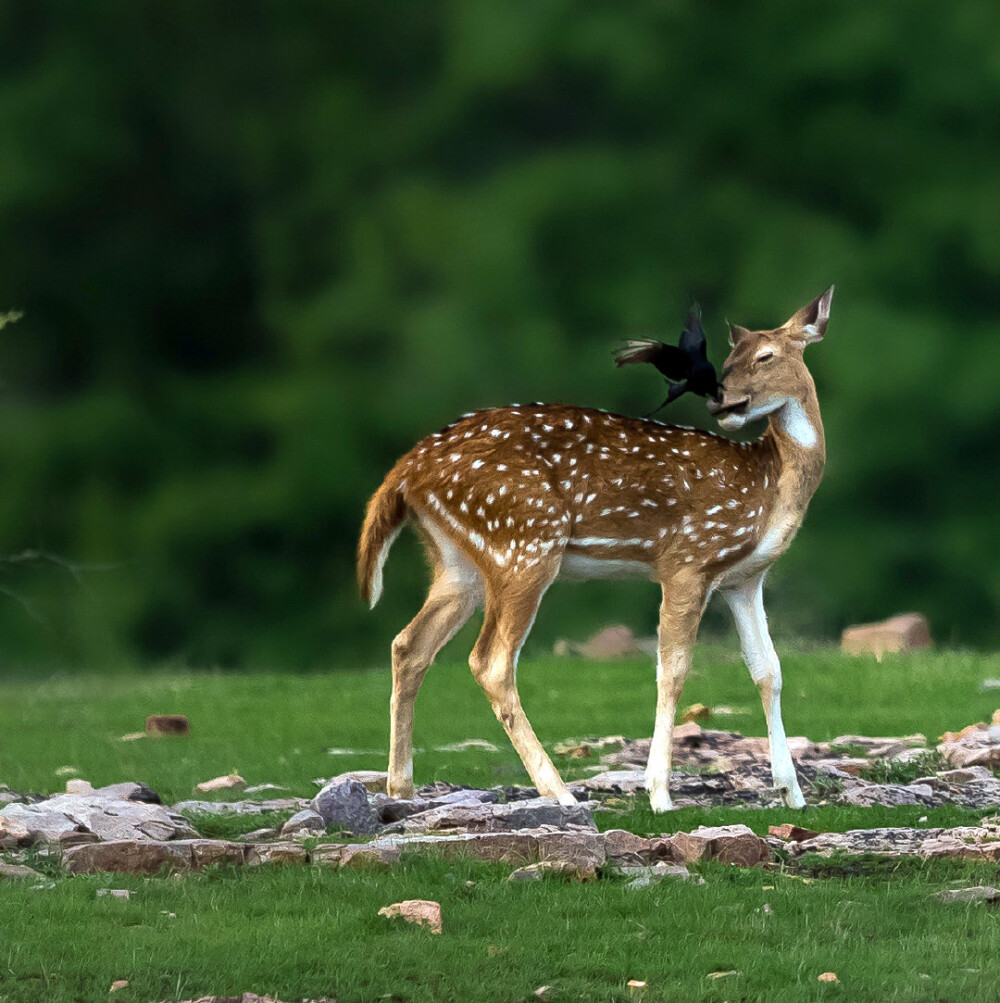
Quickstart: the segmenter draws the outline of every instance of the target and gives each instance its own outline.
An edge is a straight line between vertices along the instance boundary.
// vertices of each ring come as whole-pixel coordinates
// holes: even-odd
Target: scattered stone
[[[500,747],[491,742],[480,739],[469,739],[457,742],[435,747],[435,751],[454,753],[475,750],[497,753],[501,751]]]
[[[317,812],[311,809],[304,809],[291,817],[281,828],[280,832],[283,837],[297,835],[301,836],[326,831],[326,824],[322,816]]]
[[[122,735],[118,740],[122,742],[130,742],[147,738],[147,733],[143,731],[144,732],[132,732]]]
[[[546,860],[527,865],[515,870],[509,875],[508,880],[512,882],[522,882],[539,880],[548,875],[558,875],[569,881],[584,882],[596,880],[597,876],[596,867],[586,867],[582,868],[568,861],[552,861]]]
[[[43,877],[39,872],[25,865],[16,864],[12,864],[0,861],[0,880],[8,879],[13,880],[17,880]]]
[[[605,750],[619,750],[627,746],[627,740],[622,736],[607,736],[599,738],[571,739],[553,744],[553,752],[558,755],[568,756],[572,758],[588,758],[594,753],[599,753]]]
[[[442,934],[442,925],[441,908],[438,902],[427,900],[414,899],[391,904],[378,910],[378,914],[390,918],[399,917],[410,923],[428,926],[433,934]]]
[[[326,826],[343,829],[362,834],[369,834],[378,831],[381,825],[378,814],[369,803],[365,786],[360,782],[353,780],[346,780],[341,782],[333,781],[325,785],[313,799],[312,806],[322,818]]]
[[[221,840],[184,839],[171,841],[145,842],[134,840],[116,840],[73,847],[64,851],[62,861],[64,869],[73,874],[108,872],[135,874],[155,874],[163,870],[198,870],[210,865],[225,864],[239,865],[244,863],[247,847],[241,843]]]
[[[1000,902],[1000,889],[992,886],[978,886],[958,889],[949,889],[936,893],[932,897],[945,904],[958,903],[968,903],[984,901],[989,903]]]
[[[280,833],[278,828],[265,827],[248,832],[240,835],[236,838],[243,842],[253,843],[265,841],[275,837]]]
[[[256,794],[271,790],[281,791],[285,791],[289,790],[286,786],[269,783],[263,783],[244,788],[244,794]]]
[[[685,723],[707,720],[711,719],[712,713],[709,707],[701,703],[695,703],[686,708],[681,715],[680,720]]]
[[[59,767],[55,771],[55,776],[62,778],[63,777],[71,777],[81,772],[75,767],[67,765]]]
[[[109,991],[112,993],[119,991],[128,987],[130,983],[126,980],[116,980],[112,983]]]
[[[805,829],[791,823],[786,823],[779,825],[773,825],[768,828],[771,835],[783,840],[790,840],[799,842],[817,837],[819,833],[811,830]]]
[[[838,799],[842,803],[862,807],[877,805],[888,806],[917,805],[932,805],[942,803],[929,785],[913,783],[908,785],[896,784],[878,784],[855,780],[846,783]]]
[[[829,749],[850,747],[863,749],[867,755],[878,758],[892,755],[897,747],[910,748],[926,748],[927,740],[923,734],[915,733],[907,736],[895,737],[878,737],[855,735],[840,735],[827,744]]]
[[[624,830],[609,830],[604,833],[604,844],[606,859],[608,863],[619,867],[642,866],[649,864],[652,859],[652,844],[650,839],[635,834]]]
[[[821,974],[817,978],[817,980],[822,982],[839,983],[839,979],[835,972],[826,972]]]
[[[186,736],[190,734],[190,726],[188,718],[184,715],[149,715],[146,722],[146,732],[149,737],[176,736]]]
[[[118,899],[128,900],[130,897],[130,891],[126,889],[116,889],[102,888],[97,890],[97,897],[110,897]]]
[[[69,779],[66,784],[66,793],[71,794],[94,794],[94,787],[87,781],[82,779]]]
[[[928,623],[921,614],[912,613],[895,616],[883,622],[849,627],[842,632],[841,651],[851,655],[872,654],[880,661],[886,652],[905,653],[931,647],[932,643]]]
[[[986,678],[981,681],[980,690],[984,692],[995,690],[1000,690],[1000,679],[994,678]]]
[[[237,774],[230,774],[228,775],[220,776],[204,782],[197,784],[195,789],[199,792],[205,793],[220,790],[241,789],[247,786],[244,778]]]
[[[630,769],[628,770],[615,770],[603,772],[571,786],[578,787],[591,791],[616,792],[627,794],[632,794],[644,789],[645,782],[644,771],[640,769]]]
[[[870,854],[895,857],[916,856],[924,858],[954,858],[987,861],[1000,861],[1000,842],[995,831],[984,827],[957,827],[950,829],[921,829],[901,827],[852,830],[845,833],[823,833],[813,839],[785,844],[788,851],[793,858],[807,852],[827,857],[838,851],[851,855]]]

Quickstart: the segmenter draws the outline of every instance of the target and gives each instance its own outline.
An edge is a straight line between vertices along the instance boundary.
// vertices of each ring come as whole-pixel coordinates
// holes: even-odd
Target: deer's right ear
[[[740,341],[750,333],[749,329],[736,324],[729,323],[729,345],[734,348],[738,345]]]
[[[825,334],[829,318],[831,302],[835,287],[831,285],[827,290],[808,305],[797,312],[786,325],[794,328],[801,332],[802,337],[798,339],[805,345],[821,341]]]

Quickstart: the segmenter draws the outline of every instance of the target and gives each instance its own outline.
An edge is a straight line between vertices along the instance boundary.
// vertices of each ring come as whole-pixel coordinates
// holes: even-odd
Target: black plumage
[[[660,406],[649,414],[654,414],[687,391],[715,400],[719,399],[721,388],[715,368],[707,357],[706,341],[701,322],[699,309],[695,305],[690,312],[686,326],[682,332],[677,347],[652,339],[629,340],[620,348],[615,351],[614,358],[617,367],[638,363],[649,363],[656,367],[671,384],[667,397]]]

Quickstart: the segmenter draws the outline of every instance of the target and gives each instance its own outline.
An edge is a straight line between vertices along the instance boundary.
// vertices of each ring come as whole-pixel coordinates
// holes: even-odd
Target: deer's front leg
[[[803,808],[805,804],[788,747],[781,714],[780,698],[782,683],[780,663],[769,634],[763,603],[764,574],[740,588],[724,593],[733,615],[740,639],[743,656],[752,678],[759,688],[768,728],[772,775],[776,788],[790,807]]]
[[[706,599],[706,591],[703,583],[692,577],[686,580],[677,580],[664,584],[659,629],[659,644],[657,670],[657,699],[655,724],[645,776],[645,783],[653,812],[666,812],[673,808],[669,790],[673,730],[676,711],[691,664],[691,652]]]

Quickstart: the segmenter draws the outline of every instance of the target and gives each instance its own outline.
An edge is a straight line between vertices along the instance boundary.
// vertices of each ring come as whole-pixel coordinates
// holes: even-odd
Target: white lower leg
[[[767,721],[773,782],[776,788],[790,807],[801,808],[805,806],[805,799],[801,792],[788,746],[782,719],[780,702],[781,684],[780,667],[775,672],[762,681],[760,685],[761,695]]]
[[[669,790],[672,752],[672,737],[677,701],[687,673],[688,661],[686,652],[672,651],[665,654],[661,648],[658,656],[657,671],[657,701],[656,718],[645,775],[645,783],[653,812],[666,812],[673,808]]]

